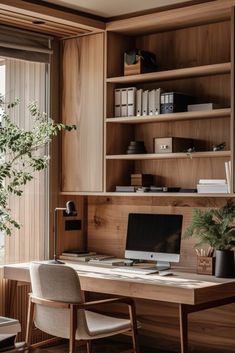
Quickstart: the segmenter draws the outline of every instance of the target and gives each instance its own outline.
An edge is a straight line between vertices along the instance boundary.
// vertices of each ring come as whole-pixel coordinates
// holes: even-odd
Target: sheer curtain
[[[14,218],[21,224],[20,230],[16,229],[11,237],[5,236],[5,263],[23,262],[26,261],[43,259],[47,257],[48,229],[48,171],[44,171],[35,173],[35,178],[26,186],[23,194],[20,198],[16,196],[10,196],[9,205]],[[6,72],[5,76],[6,80],[6,86],[5,93],[7,102],[13,102],[16,98],[20,98],[20,104],[11,112],[11,118],[21,127],[30,129],[31,124],[30,117],[27,106],[31,101],[37,101],[41,111],[46,112],[48,99],[47,94],[47,70],[48,64],[7,58],[5,61]]]

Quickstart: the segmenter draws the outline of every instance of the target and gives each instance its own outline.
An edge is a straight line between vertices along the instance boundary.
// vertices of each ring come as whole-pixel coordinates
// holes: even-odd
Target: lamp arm
[[[65,208],[55,208],[54,211],[54,240],[53,238],[54,242],[54,252],[53,259],[56,260],[57,256],[57,222],[58,224],[57,217],[57,211],[63,211],[67,209]]]

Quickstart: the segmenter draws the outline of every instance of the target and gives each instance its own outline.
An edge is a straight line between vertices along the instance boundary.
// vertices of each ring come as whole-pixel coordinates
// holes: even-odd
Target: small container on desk
[[[215,257],[199,256],[197,256],[197,273],[200,274],[210,275],[214,275],[215,271]]]

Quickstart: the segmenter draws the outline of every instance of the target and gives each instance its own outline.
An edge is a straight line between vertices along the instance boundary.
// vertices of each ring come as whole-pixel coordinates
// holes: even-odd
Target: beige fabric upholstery
[[[83,303],[79,278],[75,270],[64,265],[46,264],[32,263],[30,267],[30,272],[32,287],[32,292],[34,296],[44,299],[54,300],[63,302],[76,303]],[[115,318],[81,309],[78,312],[78,322],[76,334],[76,340],[86,339],[87,340],[104,337],[117,334],[131,329],[131,320]],[[41,330],[51,335],[63,338],[70,338],[70,314],[69,309],[54,308],[37,304],[36,303],[35,316],[35,326]]]

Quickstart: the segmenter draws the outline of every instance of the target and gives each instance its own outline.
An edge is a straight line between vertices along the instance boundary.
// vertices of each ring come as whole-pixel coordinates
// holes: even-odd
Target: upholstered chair
[[[74,353],[76,341],[82,340],[86,342],[87,352],[91,353],[91,341],[95,339],[102,338],[122,333],[130,332],[132,337],[133,347],[133,352],[138,353],[137,334],[137,326],[134,302],[128,298],[114,298],[90,302],[85,302],[78,275],[75,270],[70,267],[64,265],[60,265],[36,263],[31,263],[30,268],[30,273],[32,288],[32,292],[29,298],[28,319],[26,337],[26,343],[30,348],[31,344],[31,336],[33,321],[37,328],[53,336],[69,339],[69,353]],[[108,316],[91,311],[94,306],[99,306],[108,304],[109,303],[120,303],[128,305],[129,313],[129,318],[125,319]]]

